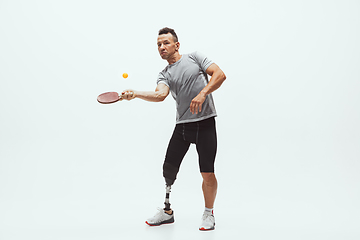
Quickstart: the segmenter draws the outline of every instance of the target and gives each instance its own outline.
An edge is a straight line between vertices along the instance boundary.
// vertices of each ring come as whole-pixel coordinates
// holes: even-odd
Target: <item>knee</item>
[[[217,183],[217,180],[214,173],[212,172],[202,172],[201,174],[203,178],[204,183],[208,185],[212,185]]]

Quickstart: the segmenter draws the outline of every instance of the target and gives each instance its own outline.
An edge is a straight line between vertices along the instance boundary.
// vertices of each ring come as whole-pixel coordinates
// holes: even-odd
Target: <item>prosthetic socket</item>
[[[165,179],[166,183],[166,196],[164,204],[165,204],[165,208],[164,209],[168,211],[169,210],[170,210],[169,196],[171,191],[171,187],[176,179],[177,174],[179,170],[179,168],[170,164],[166,162],[164,162],[163,169],[163,175]]]

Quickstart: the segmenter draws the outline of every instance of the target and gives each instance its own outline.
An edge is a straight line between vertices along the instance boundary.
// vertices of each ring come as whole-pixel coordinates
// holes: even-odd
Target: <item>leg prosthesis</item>
[[[173,165],[166,162],[164,162],[163,169],[163,175],[165,179],[166,183],[166,195],[164,205],[165,203],[165,208],[164,208],[166,211],[171,210],[169,200],[169,196],[171,191],[171,187],[176,179],[177,174],[179,170],[179,168]]]
[[[171,210],[170,206],[171,204],[169,202],[169,195],[171,191],[171,186],[166,185],[166,192],[165,203],[164,201],[165,206],[164,210],[168,211]]]

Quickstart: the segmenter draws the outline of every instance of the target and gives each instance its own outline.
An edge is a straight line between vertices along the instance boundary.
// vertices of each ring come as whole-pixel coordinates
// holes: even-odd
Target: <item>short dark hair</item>
[[[159,34],[158,35],[166,34],[171,33],[173,37],[174,42],[178,42],[178,38],[176,32],[175,34],[175,30],[167,27],[166,27],[164,28],[163,28],[159,30]]]

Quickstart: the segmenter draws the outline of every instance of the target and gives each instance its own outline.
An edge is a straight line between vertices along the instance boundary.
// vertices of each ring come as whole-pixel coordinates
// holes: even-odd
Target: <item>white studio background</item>
[[[82,0],[48,1],[0,0],[0,240],[37,239],[228,239],[360,239],[360,233],[360,162],[360,2],[355,0],[261,1],[86,1]],[[197,231],[203,209],[203,202],[195,148],[191,148],[185,158],[170,198],[175,211],[176,224],[149,229],[143,222],[164,204],[165,187],[161,169],[165,151],[175,123],[175,103],[170,95],[163,103],[150,103],[138,100],[103,106],[97,103],[96,96],[103,91],[119,91],[129,88],[144,90],[155,90],[157,74],[167,65],[158,55],[156,46],[157,30],[166,26],[174,28],[178,34],[182,53],[200,51],[215,61],[227,75],[225,83],[214,95],[218,116],[217,121],[219,145],[216,165],[219,188],[215,209],[217,227],[215,231],[204,233]],[[126,80],[120,76],[123,72],[130,74]]]

